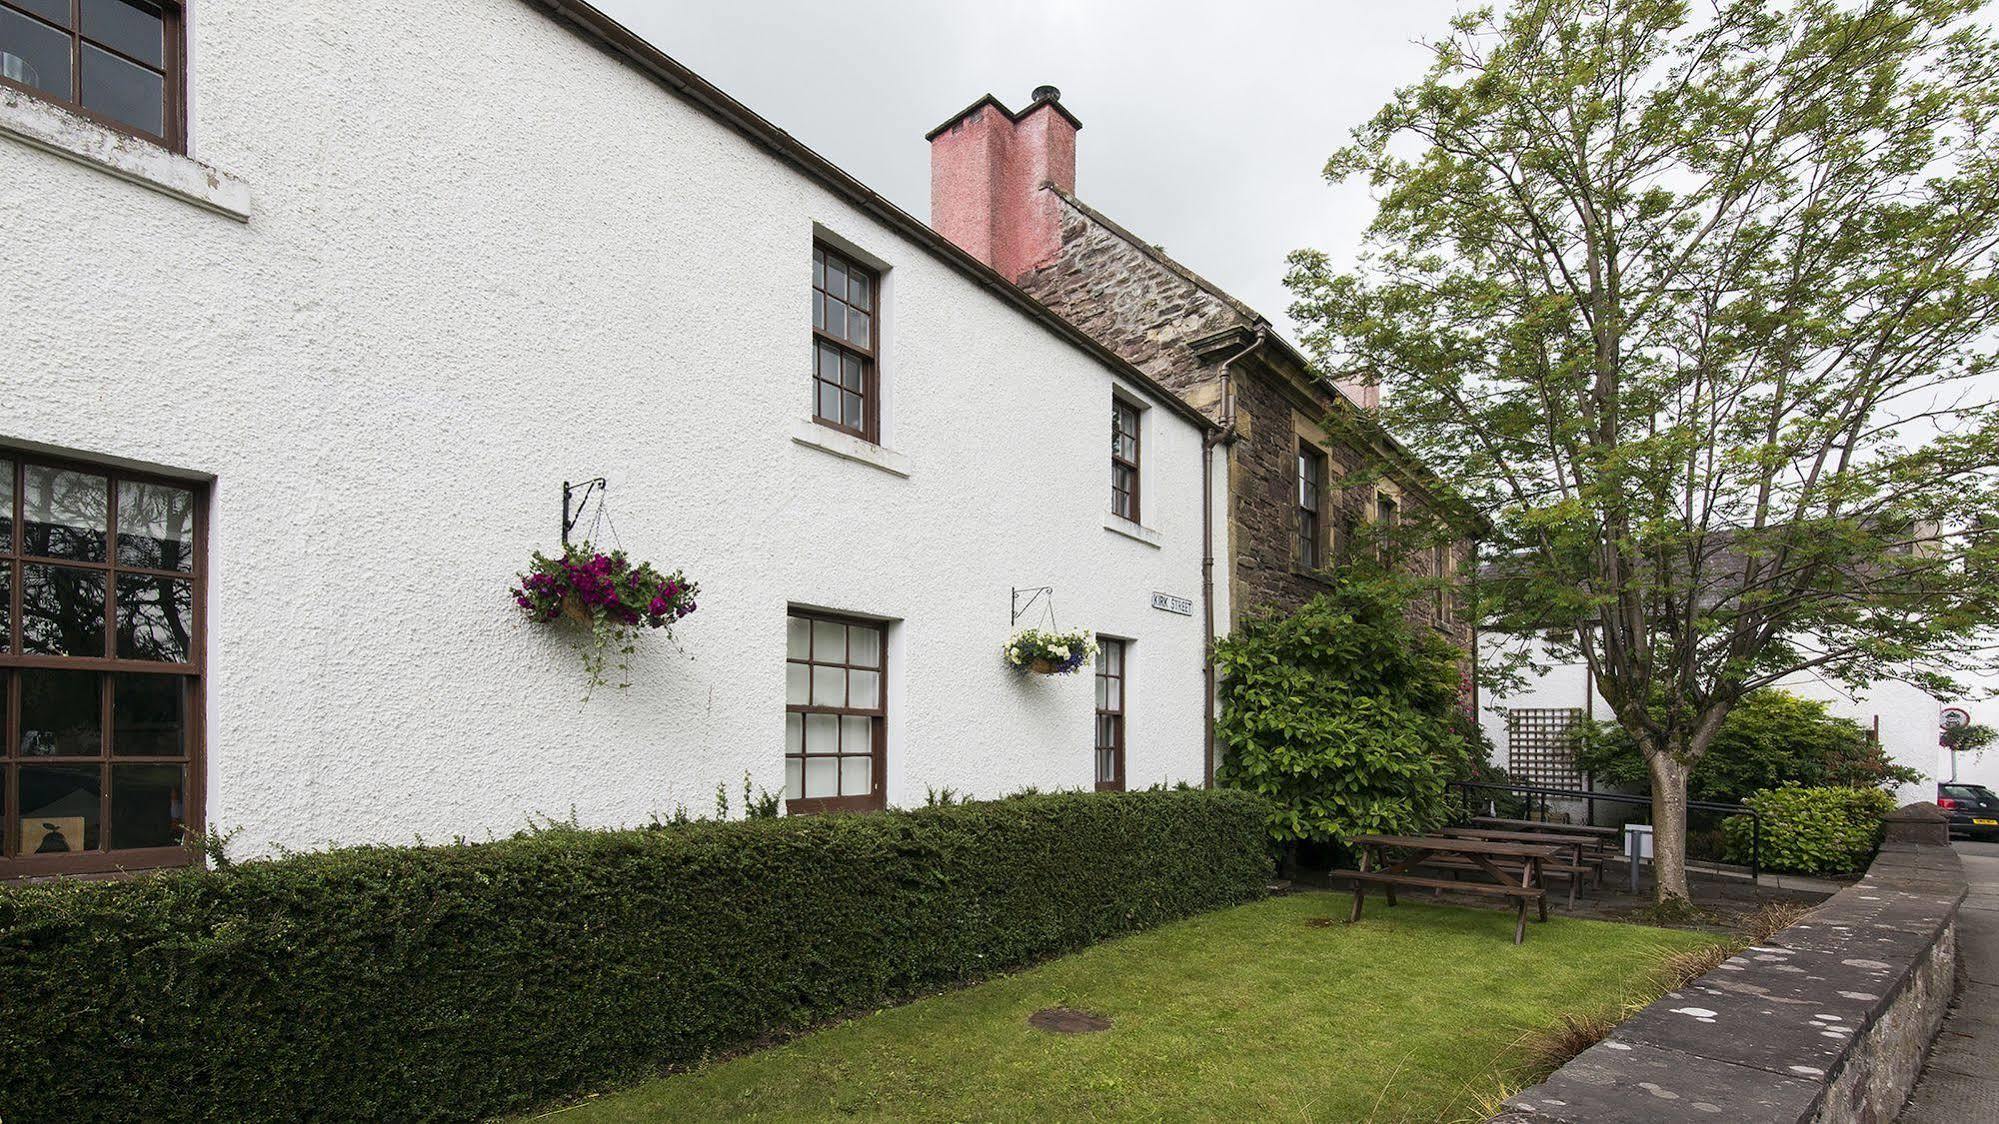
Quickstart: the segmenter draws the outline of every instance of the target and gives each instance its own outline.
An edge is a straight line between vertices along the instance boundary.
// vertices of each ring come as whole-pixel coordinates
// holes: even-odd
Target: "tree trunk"
[[[1656,902],[1663,905],[1676,898],[1683,902],[1691,902],[1686,870],[1687,790],[1691,767],[1680,763],[1669,750],[1646,753],[1652,783],[1653,841]]]

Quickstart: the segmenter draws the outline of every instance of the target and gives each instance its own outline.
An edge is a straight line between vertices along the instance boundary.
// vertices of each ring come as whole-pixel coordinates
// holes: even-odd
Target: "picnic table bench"
[[[1366,885],[1381,884],[1389,906],[1396,905],[1396,886],[1451,890],[1508,898],[1517,902],[1515,944],[1523,943],[1528,902],[1536,904],[1540,922],[1547,920],[1546,893],[1541,877],[1542,864],[1560,854],[1554,847],[1450,836],[1361,835],[1352,841],[1360,852],[1357,870],[1334,870],[1330,874],[1354,881],[1354,899],[1350,922],[1361,918]],[[1491,883],[1450,880],[1408,874],[1409,869],[1436,858],[1461,859],[1492,877]],[[1393,849],[1406,853],[1390,865],[1382,852]],[[1502,859],[1519,863],[1516,871],[1504,871],[1498,864]]]
[[[1569,883],[1568,906],[1574,909],[1582,876],[1589,875],[1595,885],[1601,886],[1603,860],[1596,850],[1596,842],[1589,837],[1579,835],[1520,831],[1481,827],[1446,827],[1439,834],[1458,837],[1554,847],[1567,854],[1568,861],[1549,861],[1542,864],[1542,874],[1562,874]],[[1447,869],[1462,870],[1469,866],[1463,859],[1447,859],[1425,864]],[[1519,865],[1519,860],[1502,859],[1495,862],[1503,869],[1511,870]]]

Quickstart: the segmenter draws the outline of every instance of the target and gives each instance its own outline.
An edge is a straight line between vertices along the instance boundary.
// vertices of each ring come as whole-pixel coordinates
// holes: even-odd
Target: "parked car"
[[[1950,814],[1950,829],[1953,835],[1962,834],[1979,841],[1999,841],[1999,795],[1983,785],[1956,783],[1939,783],[1937,805]]]

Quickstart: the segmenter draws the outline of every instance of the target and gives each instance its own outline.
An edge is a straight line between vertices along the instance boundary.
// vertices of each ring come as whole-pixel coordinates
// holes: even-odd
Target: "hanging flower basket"
[[[511,592],[518,607],[534,622],[547,624],[565,618],[590,628],[592,644],[583,656],[589,680],[585,695],[607,681],[604,672],[614,647],[621,672],[629,669],[624,657],[636,650],[636,638],[645,629],[661,629],[671,638],[673,624],[696,610],[697,584],[687,580],[679,570],[664,575],[648,563],[631,564],[622,550],[602,553],[587,542],[566,546],[561,556],[552,558],[537,552]]]
[[[1075,672],[1096,655],[1098,649],[1093,636],[1085,630],[1062,631],[1035,629],[1027,629],[1015,633],[1003,650],[1003,659],[1015,669],[1043,675],[1065,675]]]

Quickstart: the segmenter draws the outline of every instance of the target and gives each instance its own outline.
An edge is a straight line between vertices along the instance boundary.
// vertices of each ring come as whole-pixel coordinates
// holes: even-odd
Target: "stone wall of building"
[[[1213,418],[1221,415],[1220,364],[1199,358],[1190,343],[1232,329],[1252,329],[1259,321],[1253,311],[1229,299],[1067,194],[1045,187],[1064,202],[1059,252],[1018,280],[1024,289]],[[1327,437],[1323,424],[1335,410],[1352,408],[1304,370],[1290,349],[1270,344],[1231,368],[1239,437],[1230,447],[1229,537],[1236,616],[1263,608],[1292,609],[1328,587],[1325,578],[1297,564],[1296,453],[1301,436],[1327,450],[1329,482],[1364,472],[1377,453]],[[1329,556],[1337,559],[1347,545],[1341,528],[1365,526],[1373,516],[1376,487],[1367,485],[1347,488],[1328,487],[1323,518]],[[1395,493],[1412,523],[1421,519],[1428,501],[1415,479],[1393,478],[1383,485]],[[1440,624],[1447,635],[1469,654],[1473,643],[1467,602],[1462,596]],[[1401,562],[1412,575],[1435,577],[1435,564],[1427,545],[1407,548]],[[1425,596],[1410,602],[1409,619],[1420,627],[1439,626],[1434,600]],[[1471,542],[1455,542],[1456,573],[1469,576],[1474,566]]]

